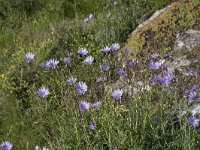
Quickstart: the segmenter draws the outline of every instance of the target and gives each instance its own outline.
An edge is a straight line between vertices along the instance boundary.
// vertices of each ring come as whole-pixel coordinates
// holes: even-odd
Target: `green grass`
[[[0,84],[1,90],[0,97],[0,142],[6,141],[11,141],[14,145],[14,149],[25,150],[34,149],[36,145],[45,146],[52,150],[83,149],[106,149],[104,150],[117,148],[122,149],[132,149],[136,150],[147,149],[159,150],[162,149],[199,149],[199,130],[188,126],[187,121],[187,115],[182,118],[178,125],[173,123],[172,116],[166,112],[185,100],[183,93],[179,88],[183,83],[187,86],[192,86],[190,82],[194,83],[199,81],[199,79],[184,78],[185,83],[173,81],[170,87],[175,87],[176,92],[172,94],[167,92],[169,90],[160,86],[154,86],[151,91],[142,92],[134,97],[130,97],[124,93],[122,100],[118,101],[114,99],[111,95],[104,90],[105,85],[109,85],[116,82],[119,77],[116,71],[122,67],[122,63],[116,61],[118,55],[121,51],[108,55],[104,55],[100,50],[105,46],[114,43],[119,43],[123,47],[128,36],[142,20],[142,16],[148,12],[154,11],[163,7],[172,2],[168,0],[153,0],[150,2],[145,1],[142,3],[138,0],[124,2],[120,1],[115,5],[110,6],[108,1],[96,1],[88,0],[83,2],[78,0],[65,1],[61,0],[55,3],[53,0],[39,1],[24,0],[22,1],[14,1],[10,0],[7,2],[0,2],[5,4],[0,6],[7,10],[13,11],[3,11],[4,15],[3,25],[0,32],[0,47],[2,51],[0,58]],[[42,61],[54,58],[59,59],[65,57],[67,48],[73,53],[71,65],[66,66],[60,61],[59,67],[55,69],[42,69],[39,65]],[[78,81],[86,82],[88,86],[88,90],[84,96],[77,96],[74,85],[72,88],[66,84],[66,79],[71,76],[76,76]],[[80,47],[85,47],[89,49],[89,54],[95,58],[95,62],[91,65],[87,65],[82,64],[83,58],[78,57],[76,52]],[[98,101],[102,101],[102,106],[97,109],[91,108],[87,111],[80,111],[78,106],[79,102],[84,100],[91,103]],[[37,96],[37,90],[43,85],[49,88],[50,94],[47,98],[41,98]],[[147,55],[142,58],[138,58],[140,63],[134,71],[138,74],[136,76],[139,80],[141,77],[140,69],[146,68],[145,62]],[[24,54],[28,52],[33,52],[36,56],[32,63],[27,64],[24,59]],[[106,73],[99,72],[99,65],[104,62],[108,62],[112,68]],[[101,75],[106,75],[108,80],[103,83],[96,83],[96,78]],[[87,23],[83,23],[83,19],[90,13],[94,13],[94,18]],[[189,22],[191,16],[196,16],[197,11],[193,11],[192,15],[186,19],[189,23],[180,27],[190,26],[196,21]],[[146,71],[144,81],[156,73]],[[92,130],[87,126],[93,121],[96,125],[96,130]],[[109,11],[113,15],[109,18],[105,18]],[[126,68],[130,77],[133,70]],[[152,50],[154,47],[150,45],[148,50]],[[176,75],[176,78],[181,80],[183,78]],[[157,37],[152,41],[159,42]],[[193,2],[188,7],[195,5]]]

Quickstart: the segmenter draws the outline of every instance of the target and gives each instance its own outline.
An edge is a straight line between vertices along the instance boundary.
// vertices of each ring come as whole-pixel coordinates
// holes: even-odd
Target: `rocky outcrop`
[[[200,10],[199,6],[189,1],[190,2],[175,2],[163,9],[154,13],[149,19],[140,25],[133,31],[123,49],[126,48],[132,49],[133,52],[132,55],[126,56],[121,52],[119,56],[120,61],[124,61],[127,59],[132,58],[137,59],[138,56],[143,58],[141,60],[147,61],[150,54],[154,53],[158,53],[163,56],[159,58],[159,62],[166,67],[168,71],[174,74],[178,71],[183,78],[187,76],[193,76],[200,77],[200,71],[192,71],[191,66],[197,65],[200,64],[200,34],[200,30],[195,30],[197,26],[200,26],[200,20],[197,14],[200,14]],[[152,89],[149,80],[150,79],[142,80],[138,80],[135,76],[136,74],[133,67],[132,73],[128,78],[120,77],[117,82],[106,86],[105,89],[109,94],[116,88],[120,88],[129,96],[135,97],[139,93],[143,91]],[[188,113],[195,115],[200,116],[200,91],[196,90],[197,94],[192,102],[188,103],[186,95],[184,101],[177,106],[172,110],[171,110],[165,112],[174,117],[179,119],[183,116]],[[148,65],[146,65],[146,69],[140,71],[141,75],[148,70]],[[165,57],[166,52],[170,52],[167,57]],[[200,65],[198,66],[194,67],[196,68],[200,68]],[[124,67],[126,67],[124,62]]]

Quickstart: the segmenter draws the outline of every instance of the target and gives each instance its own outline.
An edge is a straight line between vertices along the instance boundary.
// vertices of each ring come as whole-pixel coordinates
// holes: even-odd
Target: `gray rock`
[[[176,69],[181,72],[182,72],[182,69],[180,68],[188,66],[191,64],[191,61],[186,58],[186,56],[182,56],[178,58],[177,58],[172,61],[166,61],[165,64],[170,72],[174,72]]]
[[[192,30],[192,29],[179,34],[177,34],[176,41],[175,41],[173,50],[176,51],[186,50],[190,51],[195,47],[198,45],[200,45],[200,31],[196,30]]]
[[[113,91],[118,88],[122,89],[124,93],[131,97],[133,97],[140,92],[145,91],[146,89],[146,91],[150,90],[150,86],[141,81],[136,81],[134,80],[134,76],[132,77],[130,78],[132,79],[121,77],[120,78],[117,82],[110,85],[106,85],[105,88],[105,92],[106,90],[107,94],[111,95],[112,91]]]

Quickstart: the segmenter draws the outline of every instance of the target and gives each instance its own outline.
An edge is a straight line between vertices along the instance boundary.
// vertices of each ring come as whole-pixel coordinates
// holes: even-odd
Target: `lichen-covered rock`
[[[189,30],[188,30],[182,33],[178,34],[175,42],[173,50],[176,51],[184,50],[188,50],[190,51],[195,47],[199,45],[200,45],[200,31],[196,30],[191,30],[193,29]]]
[[[123,49],[128,48],[133,50],[132,55],[124,56],[123,53],[120,53],[118,59],[119,62],[123,62],[127,59],[132,58],[141,57],[142,61],[149,57],[150,53],[159,53],[164,55],[166,51],[171,51],[172,55],[173,55],[172,59],[163,58],[158,61],[163,65],[165,64],[169,72],[179,71],[182,75],[187,75],[187,70],[183,69],[184,67],[188,67],[199,60],[195,59],[189,59],[185,51],[179,51],[185,49],[191,52],[200,42],[200,31],[191,29],[198,24],[200,21],[197,14],[200,14],[200,9],[198,5],[190,1],[181,1],[179,2],[175,2],[168,6],[162,9],[155,12],[149,19],[145,21],[141,24],[133,31]],[[121,79],[111,85],[106,86],[105,90],[109,93],[113,90],[117,88],[121,88],[126,93],[130,96],[134,96],[140,92],[145,90],[149,90],[151,86],[150,87],[148,79],[145,81],[141,80],[137,80],[135,76],[134,67],[133,72],[128,79]],[[143,68],[140,72],[141,76],[148,70]],[[124,63],[122,67],[126,67],[126,64]],[[176,53],[180,53],[177,56]],[[147,63],[146,61],[142,63]]]

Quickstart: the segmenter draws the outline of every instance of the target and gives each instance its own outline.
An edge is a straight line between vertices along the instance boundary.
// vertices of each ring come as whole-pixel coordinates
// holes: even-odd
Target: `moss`
[[[200,15],[199,17],[200,11],[200,5],[199,5],[194,1],[183,1],[181,2],[176,2],[172,3],[170,7],[159,16],[153,20],[137,30],[137,31],[130,36],[125,45],[125,47],[126,47],[130,48],[136,52],[132,54],[135,55],[139,52],[145,54],[155,52],[163,53],[169,50],[171,50],[171,48],[175,40],[176,34],[184,30],[190,29],[195,27],[195,29],[200,22]]]

